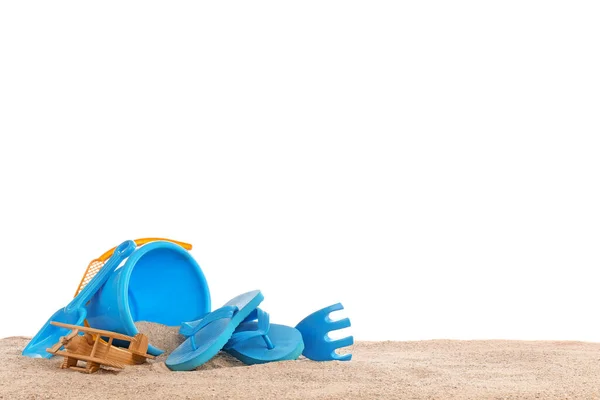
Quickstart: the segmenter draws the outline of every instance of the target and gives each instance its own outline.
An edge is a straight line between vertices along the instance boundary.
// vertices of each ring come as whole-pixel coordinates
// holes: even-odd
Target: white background
[[[164,236],[194,243],[193,254],[207,276],[215,308],[240,292],[261,288],[272,321],[293,324],[315,309],[341,301],[353,323],[351,331],[357,340],[482,339],[552,339],[600,341],[600,184],[600,10],[597,2],[519,1],[448,1],[156,2],[103,1],[99,2],[0,2],[0,336],[33,335],[52,313],[69,302],[89,261],[123,240],[149,236]]]

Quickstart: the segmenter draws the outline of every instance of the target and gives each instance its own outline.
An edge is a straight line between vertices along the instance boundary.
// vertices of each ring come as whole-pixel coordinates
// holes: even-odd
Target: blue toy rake
[[[316,361],[329,361],[333,360],[342,361],[348,361],[352,359],[352,354],[348,354],[340,355],[336,353],[337,349],[349,346],[354,343],[353,337],[349,336],[341,339],[333,340],[328,337],[329,332],[350,327],[351,325],[349,318],[334,321],[329,316],[330,313],[345,309],[341,303],[338,303],[319,310],[304,318],[296,327],[301,333],[304,343],[304,350],[302,354],[309,359]]]

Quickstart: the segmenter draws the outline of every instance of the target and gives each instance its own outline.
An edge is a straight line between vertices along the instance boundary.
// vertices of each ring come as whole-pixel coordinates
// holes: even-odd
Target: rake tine
[[[351,326],[351,323],[349,318],[345,318],[340,320],[335,321],[331,321],[331,322],[327,321],[329,325],[328,328],[329,331],[333,331],[342,329],[347,328]]]
[[[338,361],[350,361],[352,357],[352,354],[346,354],[340,355],[335,352],[335,350],[334,350],[331,355],[332,359]]]
[[[354,343],[353,336],[349,336],[341,339],[333,340],[329,339],[330,341],[329,343],[332,348],[336,349],[353,345]]]
[[[332,312],[345,309],[341,303],[337,303],[316,311],[304,318],[295,328],[301,332],[305,346],[303,353],[304,356],[312,360],[319,361],[337,360],[342,361],[346,361],[351,359],[351,354],[337,355],[336,350],[340,348],[349,346],[354,343],[353,337],[349,336],[341,339],[335,340],[330,339],[328,335],[331,331],[339,330],[350,327],[351,323],[349,318],[344,318],[340,320],[332,320],[329,316]]]
[[[343,310],[344,308],[342,304],[341,303],[337,303],[330,306],[324,308],[312,314],[312,315],[316,314],[323,317],[325,320],[329,319],[329,314],[333,312]]]

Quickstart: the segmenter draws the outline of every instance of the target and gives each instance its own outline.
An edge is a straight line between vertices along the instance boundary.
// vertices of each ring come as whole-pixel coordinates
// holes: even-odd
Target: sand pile
[[[352,362],[316,362],[305,359],[234,368],[217,368],[188,372],[172,372],[160,361],[125,368],[119,372],[102,369],[93,375],[59,369],[63,357],[47,359],[31,359],[20,355],[30,338],[13,337],[0,340],[0,399],[84,399],[95,400],[118,399],[261,399],[326,399],[330,400],[375,399],[411,399],[415,400],[450,399],[456,400],[477,399],[545,399],[572,399],[591,400],[600,398],[600,343],[500,341],[453,341],[443,340],[408,342],[357,342],[350,350],[353,354]]]
[[[186,338],[179,334],[179,326],[175,327],[171,327],[156,323],[143,321],[135,323],[139,332],[148,336],[150,344],[165,351],[162,355],[153,360],[149,360],[150,368],[156,371],[170,372],[164,363],[169,354],[179,346]],[[243,363],[226,353],[220,352],[209,361],[195,370],[206,370],[229,367],[243,366]],[[163,365],[156,365],[157,363]]]
[[[166,326],[161,324],[143,321],[139,322],[136,322],[135,325],[139,332],[147,336],[150,344],[165,351],[165,353],[161,356],[167,356],[181,344],[186,338],[179,334],[179,326],[174,327]]]

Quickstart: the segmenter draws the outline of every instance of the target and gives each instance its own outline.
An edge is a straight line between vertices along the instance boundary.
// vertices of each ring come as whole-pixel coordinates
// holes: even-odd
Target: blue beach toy
[[[207,362],[219,352],[229,340],[237,326],[257,308],[264,298],[260,290],[255,290],[240,295],[232,299],[220,308],[195,321],[183,323],[180,329],[180,334],[188,337],[183,343],[170,354],[165,363],[169,369],[176,371],[189,371]]]
[[[65,307],[54,313],[22,351],[23,356],[45,358],[54,356],[46,350],[63,344],[61,337],[69,335],[70,329],[52,324],[51,322],[80,326],[85,322],[86,326],[133,337],[139,333],[135,323],[143,321],[157,323],[172,327],[180,326],[179,333],[187,339],[170,354],[165,363],[172,371],[189,371],[207,362],[222,350],[248,365],[296,359],[301,355],[316,361],[349,361],[353,354],[337,354],[338,349],[352,345],[354,341],[352,335],[335,341],[329,337],[329,332],[350,327],[350,319],[332,320],[329,315],[344,308],[339,302],[310,314],[294,327],[270,323],[270,315],[258,307],[265,298],[259,289],[238,295],[211,313],[211,297],[206,279],[199,265],[186,249],[192,249],[190,244],[158,238],[146,238],[133,241],[127,240],[90,263],[73,300]],[[165,352],[149,343],[147,353],[157,356]],[[109,345],[128,347],[130,342],[114,339],[109,340]]]
[[[136,244],[132,241],[128,240],[118,246],[111,257],[101,269],[93,278],[69,304],[63,309],[58,310],[44,325],[23,350],[22,355],[35,358],[49,358],[53,356],[45,350],[50,347],[60,340],[60,337],[68,334],[71,330],[61,327],[55,326],[50,324],[51,321],[64,323],[74,325],[82,325],[88,313],[85,307],[86,303],[92,298],[122,261],[134,251]]]
[[[301,355],[304,348],[304,345],[301,333],[295,328],[283,325],[275,324],[271,324],[269,314],[257,307],[236,330],[224,348],[225,351],[246,364],[250,365],[287,360],[295,360]]]
[[[341,361],[348,361],[352,358],[351,354],[340,355],[336,353],[336,349],[349,346],[354,343],[353,337],[349,336],[341,339],[335,340],[330,339],[328,335],[330,331],[338,330],[350,327],[351,323],[349,318],[334,321],[329,316],[330,313],[341,310],[344,308],[340,302],[311,313],[295,327],[301,332],[305,347],[302,354],[309,359],[316,361],[330,361],[334,360]]]
[[[211,307],[210,294],[206,279],[197,262],[184,248],[174,243],[165,241],[156,241],[137,248],[129,257],[121,268],[117,269],[109,278],[104,286],[91,300],[88,309],[87,321],[92,327],[133,336],[139,333],[134,322],[143,321],[159,323],[169,326],[178,326],[183,322],[197,319],[207,314]],[[164,351],[149,344],[148,353],[157,356]],[[115,345],[128,345],[115,340]]]

